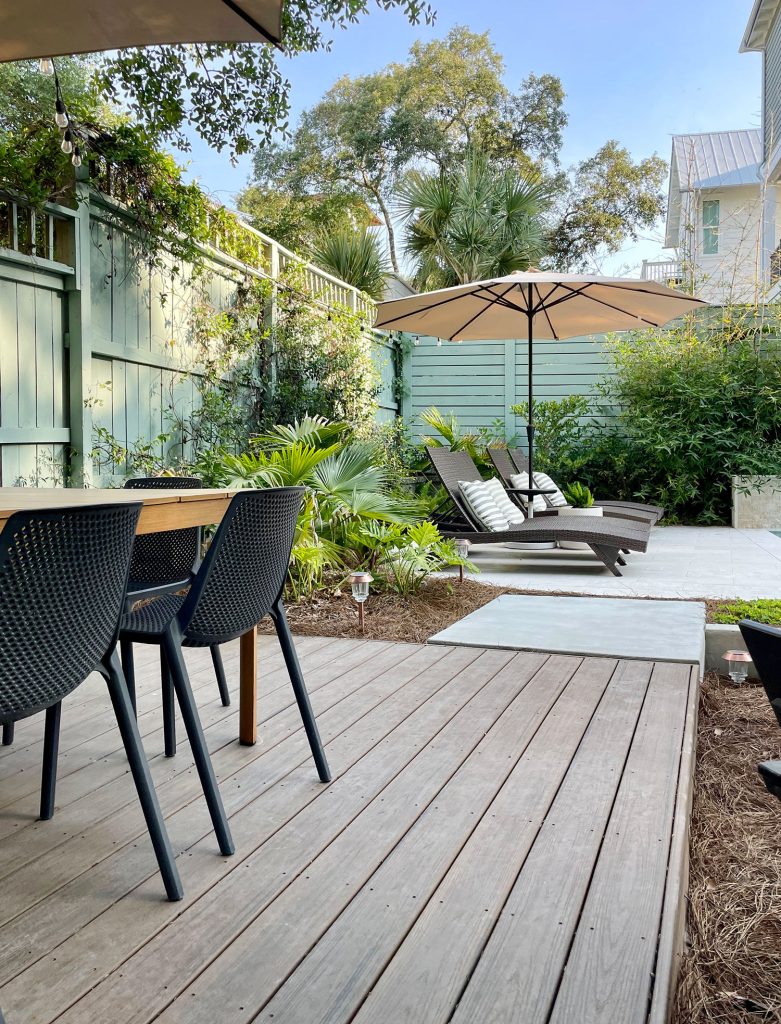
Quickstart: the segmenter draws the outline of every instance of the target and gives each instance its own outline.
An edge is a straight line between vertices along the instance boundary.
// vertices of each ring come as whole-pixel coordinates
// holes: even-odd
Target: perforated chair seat
[[[122,619],[121,630],[123,637],[133,642],[158,642],[158,638],[168,629],[172,621],[178,613],[185,600],[184,596],[170,595],[155,599],[125,614]]]

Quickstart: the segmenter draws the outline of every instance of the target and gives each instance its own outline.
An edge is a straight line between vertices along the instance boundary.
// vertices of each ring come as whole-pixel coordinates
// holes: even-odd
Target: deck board
[[[9,1024],[248,1023],[347,1024],[571,1021],[640,1023],[654,1006],[654,1024],[662,1023],[675,963],[678,907],[683,894],[696,676],[690,666],[365,641],[300,638],[299,653],[335,779],[328,787],[318,783],[274,638],[260,638],[259,745],[245,748],[236,743],[236,707],[219,704],[208,651],[187,651],[187,659],[238,852],[233,858],[219,857],[185,739],[174,759],[163,757],[156,656],[137,652],[139,723],[186,890],[182,903],[167,904],[101,682],[92,680],[74,695],[63,719],[64,751],[56,814],[51,823],[34,822],[41,722],[27,722],[0,760],[0,1003]],[[224,652],[229,683],[238,686],[238,644]]]

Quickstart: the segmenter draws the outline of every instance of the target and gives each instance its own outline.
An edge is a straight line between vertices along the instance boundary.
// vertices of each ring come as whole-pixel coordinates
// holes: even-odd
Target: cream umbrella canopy
[[[527,428],[530,495],[535,494],[533,471],[534,424],[533,407],[533,344],[535,338],[560,340],[577,336],[662,326],[678,316],[708,303],[656,282],[622,278],[526,271],[492,279],[387,301],[378,305],[374,327],[425,334],[451,341],[478,341],[524,337],[528,346],[528,389],[529,411]]]
[[[178,43],[281,42],[281,0],[27,0],[23,3],[9,1],[0,4],[0,62],[109,50],[131,47]]]

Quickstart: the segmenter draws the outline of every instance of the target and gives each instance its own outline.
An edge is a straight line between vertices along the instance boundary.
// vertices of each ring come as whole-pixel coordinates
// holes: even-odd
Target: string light
[[[70,128],[66,128],[62,138],[61,147],[62,153],[69,154],[73,152],[72,134]]]
[[[441,347],[442,345],[442,340],[443,339],[439,338],[437,340],[437,347]]]
[[[48,57],[39,58],[39,72],[44,75],[51,76],[55,74],[55,67],[52,59]]]
[[[74,149],[71,160],[71,162],[74,167],[78,167],[82,165],[82,158],[80,150],[77,144]]]
[[[64,129],[68,127],[68,117],[64,102],[61,97],[58,96],[56,100],[56,105],[55,122],[58,128]]]

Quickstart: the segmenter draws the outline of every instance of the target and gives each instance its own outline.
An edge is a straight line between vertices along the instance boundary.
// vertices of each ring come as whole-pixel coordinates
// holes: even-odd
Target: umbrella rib
[[[498,303],[515,308],[511,303],[504,301],[506,295],[516,286],[512,283],[505,292],[500,295],[496,295],[492,291],[491,294],[495,296],[491,302],[483,309],[479,311],[451,335],[448,340],[453,341],[457,335],[465,330],[475,321],[495,305]],[[484,296],[478,295],[474,296],[478,298],[485,298]]]
[[[538,306],[536,306],[533,312],[536,313],[537,309],[541,308],[544,313],[554,340],[559,340],[558,336],[554,328],[551,320],[549,316],[547,306],[545,305],[545,301],[542,297],[539,290],[539,286],[535,285],[535,290],[540,301]],[[549,294],[552,294],[553,288]]]
[[[249,15],[236,3],[231,0],[222,0],[220,1],[241,19],[277,48],[281,49],[281,40],[278,40],[254,19]]]

